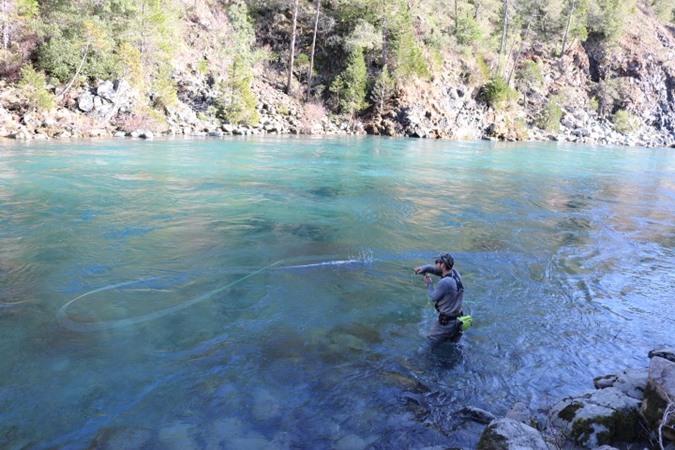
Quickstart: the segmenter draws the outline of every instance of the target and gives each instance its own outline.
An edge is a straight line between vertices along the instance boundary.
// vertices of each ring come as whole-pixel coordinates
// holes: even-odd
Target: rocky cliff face
[[[518,103],[502,110],[494,110],[478,102],[478,86],[461,82],[473,68],[448,69],[445,76],[428,83],[413,83],[403,89],[396,107],[384,114],[372,116],[365,129],[376,134],[459,139],[536,140],[554,140],[600,144],[640,145],[651,147],[675,146],[675,29],[659,25],[645,13],[634,18],[625,36],[615,44],[609,45],[592,38],[583,43],[576,43],[560,58],[553,58],[537,51],[536,44],[520,61],[535,61],[542,69],[543,80],[539,86],[521,86]],[[560,128],[554,132],[541,129],[541,118],[552,101],[560,102]],[[618,111],[625,111],[630,122],[628,129],[617,126],[613,120]]]
[[[305,103],[298,97],[284,94],[284,75],[270,66],[257,73],[254,90],[258,99],[259,124],[253,128],[224,124],[208,111],[216,95],[213,80],[196,70],[198,60],[209,53],[205,28],[200,20],[192,20],[190,36],[201,36],[194,45],[195,52],[183,52],[173,73],[179,91],[179,103],[161,116],[134,114],[145,100],[124,81],[101,81],[95,86],[84,86],[70,91],[58,110],[48,113],[24,111],[21,107],[20,96],[6,86],[0,94],[0,135],[21,139],[113,135],[152,136],[147,132],[172,134],[207,135],[274,133],[367,133],[379,135],[445,139],[548,140],[655,147],[675,146],[675,28],[662,25],[643,10],[633,17],[622,38],[611,46],[592,37],[582,43],[575,43],[558,59],[535,42],[523,50],[518,60],[518,67],[532,61],[541,69],[541,79],[534,83],[512,79],[519,92],[519,99],[500,109],[490,108],[479,100],[480,84],[472,74],[478,69],[465,60],[446,61],[444,69],[429,81],[417,80],[400,87],[389,107],[378,113],[369,110],[357,119],[332,115],[321,104]],[[545,116],[553,119],[544,124]]]

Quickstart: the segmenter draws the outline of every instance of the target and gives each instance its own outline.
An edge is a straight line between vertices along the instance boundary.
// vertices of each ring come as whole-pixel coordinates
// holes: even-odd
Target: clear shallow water
[[[149,448],[412,448],[436,445],[474,447],[481,427],[461,419],[460,408],[474,406],[502,415],[518,400],[537,412],[564,396],[592,388],[592,378],[629,367],[646,367],[648,350],[674,341],[675,237],[675,150],[533,144],[464,143],[366,138],[283,138],[266,139],[0,143],[0,448],[119,448],[121,444]],[[474,317],[474,326],[457,345],[431,355],[422,348],[425,333],[435,318],[420,279],[411,268],[431,261],[439,251],[452,251],[466,286],[466,308]]]

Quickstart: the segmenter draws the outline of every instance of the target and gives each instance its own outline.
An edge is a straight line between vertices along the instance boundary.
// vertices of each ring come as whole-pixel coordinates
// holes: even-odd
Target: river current
[[[482,426],[464,418],[462,408],[474,406],[502,416],[518,401],[527,405],[536,421],[557,400],[592,388],[593,378],[631,367],[646,367],[648,350],[675,342],[675,149],[599,147],[549,143],[508,144],[375,138],[268,137],[219,139],[64,141],[0,144],[0,449],[42,448],[321,449],[475,447]],[[452,252],[466,289],[465,310],[475,321],[459,342],[431,352],[423,344],[436,315],[414,266],[431,263],[439,252]]]

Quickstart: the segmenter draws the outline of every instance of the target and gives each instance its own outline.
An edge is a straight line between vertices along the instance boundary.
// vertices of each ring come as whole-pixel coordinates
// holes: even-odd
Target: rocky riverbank
[[[437,75],[427,80],[416,80],[399,87],[390,103],[381,111],[367,110],[354,117],[333,114],[318,101],[304,102],[298,93],[287,95],[283,90],[282,74],[268,67],[260,71],[253,84],[259,120],[255,127],[223,123],[211,109],[217,92],[199,72],[176,68],[174,80],[178,88],[178,103],[161,111],[148,109],[148,100],[124,80],[110,80],[74,87],[58,98],[58,107],[51,111],[27,110],[22,93],[15,87],[0,82],[0,136],[21,140],[108,137],[133,137],[150,138],[161,135],[208,136],[270,134],[365,134],[461,140],[558,141],[591,144],[654,147],[675,147],[675,30],[644,22],[647,16],[636,16],[637,21],[624,38],[613,47],[591,40],[573,45],[561,58],[554,58],[534,46],[522,59],[521,65],[529,61],[541,71],[536,78],[528,81],[516,77],[517,99],[505,106],[487,105],[481,96],[482,84],[470,75],[477,70],[469,60],[447,61]],[[64,86],[52,86],[48,89],[55,94],[64,91]]]
[[[649,352],[649,368],[629,368],[617,374],[597,377],[594,381],[595,390],[560,400],[548,412],[544,424],[534,421],[524,405],[517,405],[505,417],[491,420],[483,433],[477,446],[478,450],[507,450],[526,449],[543,450],[566,449],[600,449],[604,450],[637,448],[642,449],[675,449],[675,348],[661,348]]]

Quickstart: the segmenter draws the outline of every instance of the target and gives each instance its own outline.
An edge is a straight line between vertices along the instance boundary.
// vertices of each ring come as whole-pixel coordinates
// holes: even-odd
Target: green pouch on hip
[[[472,325],[473,321],[472,316],[468,315],[466,315],[458,317],[458,319],[461,323],[461,327],[462,331],[467,331]]]

